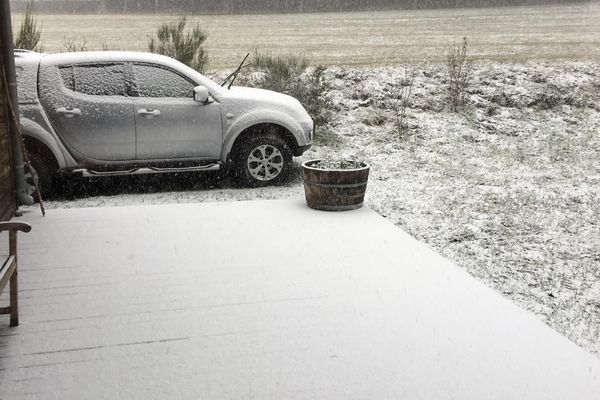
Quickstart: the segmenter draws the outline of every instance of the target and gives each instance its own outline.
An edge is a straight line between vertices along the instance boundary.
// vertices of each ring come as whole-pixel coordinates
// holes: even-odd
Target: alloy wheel
[[[284,166],[284,157],[280,150],[271,145],[262,145],[253,149],[248,156],[247,163],[248,171],[253,178],[264,182],[275,179],[281,172]]]

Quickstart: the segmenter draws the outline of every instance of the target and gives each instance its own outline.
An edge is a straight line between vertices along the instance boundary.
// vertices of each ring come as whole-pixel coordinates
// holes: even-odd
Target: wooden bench
[[[0,314],[10,314],[10,326],[18,326],[18,295],[17,272],[17,231],[28,232],[32,229],[29,224],[22,222],[0,222],[0,232],[9,231],[9,256],[0,256],[0,296],[8,283],[10,283],[10,300],[9,307],[0,308]]]

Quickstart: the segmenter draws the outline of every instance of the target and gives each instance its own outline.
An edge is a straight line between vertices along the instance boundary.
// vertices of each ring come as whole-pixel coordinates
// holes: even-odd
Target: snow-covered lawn
[[[412,106],[409,112],[409,131],[401,137],[395,129],[392,105],[404,72],[403,68],[328,69],[334,87],[329,95],[337,110],[337,123],[328,133],[322,134],[317,145],[297,161],[325,157],[358,156],[373,165],[367,195],[367,205],[525,308],[531,310],[553,327],[592,352],[600,352],[600,64],[591,62],[556,62],[524,64],[482,63],[474,65],[474,79],[469,95],[469,106],[458,114],[449,112],[445,102],[445,68],[439,65],[412,66],[415,77]],[[242,190],[212,175],[189,175],[177,177],[145,177],[79,182],[68,199],[55,199],[46,203],[48,208],[303,197],[300,169],[285,186]]]

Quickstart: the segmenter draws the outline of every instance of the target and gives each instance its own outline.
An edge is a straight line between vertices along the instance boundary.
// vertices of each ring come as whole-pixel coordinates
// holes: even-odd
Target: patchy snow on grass
[[[235,188],[225,179],[203,175],[184,175],[177,177],[139,177],[79,182],[69,198],[49,201],[47,207],[91,207],[111,205],[283,198],[303,197],[299,163],[307,159],[354,158],[363,160],[372,165],[366,200],[367,205],[523,307],[537,314],[549,325],[592,352],[600,352],[600,64],[589,62],[564,62],[516,64],[491,62],[474,64],[467,107],[456,113],[449,112],[446,99],[446,73],[444,65],[425,65],[408,67],[415,75],[412,102],[408,114],[408,129],[401,133],[396,130],[393,102],[400,92],[404,69],[392,67],[358,69],[335,67],[327,70],[333,88],[328,95],[337,110],[337,122],[327,131],[319,132],[316,145],[296,161],[297,167],[288,184],[276,187],[252,189]]]

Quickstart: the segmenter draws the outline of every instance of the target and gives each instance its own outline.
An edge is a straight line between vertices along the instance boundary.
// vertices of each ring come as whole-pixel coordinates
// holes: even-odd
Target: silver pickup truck
[[[220,85],[174,59],[154,54],[131,52],[91,52],[52,54],[16,51],[15,58],[22,132],[31,163],[38,174],[42,193],[50,188],[57,173],[93,176],[216,170],[226,168],[236,179],[249,186],[260,186],[283,181],[289,175],[293,156],[299,156],[312,145],[313,122],[299,102],[290,96],[265,90]]]

